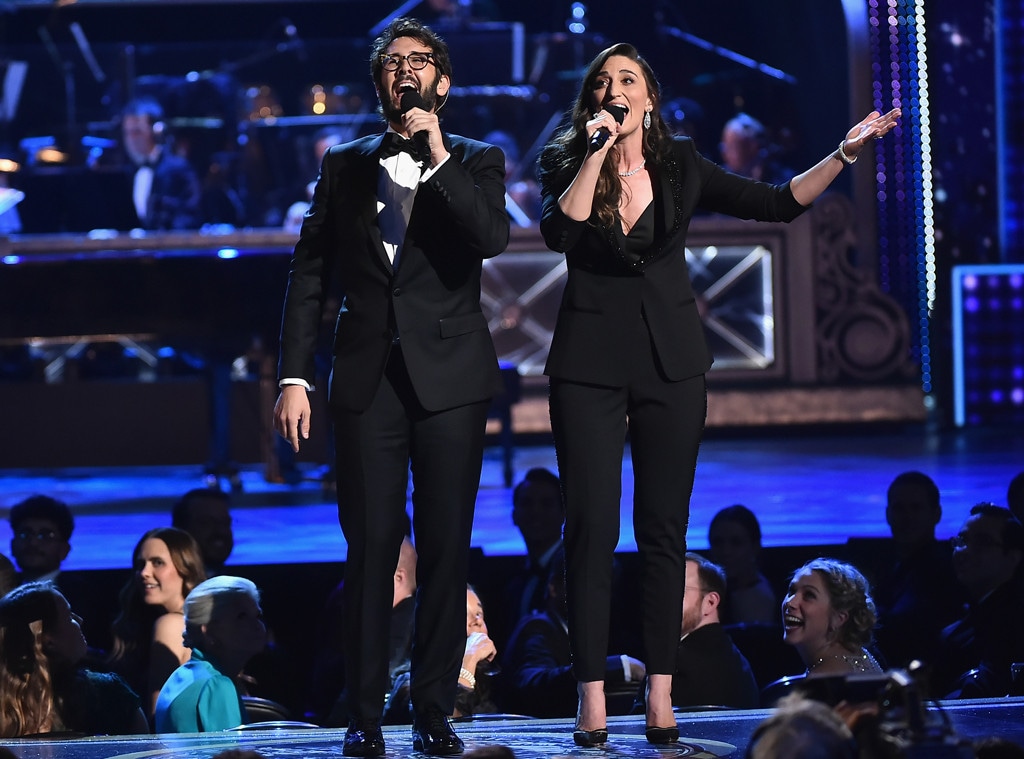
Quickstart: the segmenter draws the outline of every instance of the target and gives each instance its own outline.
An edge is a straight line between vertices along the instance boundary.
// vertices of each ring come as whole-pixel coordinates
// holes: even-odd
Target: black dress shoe
[[[677,726],[667,727],[651,727],[649,726],[645,728],[645,735],[648,742],[652,744],[659,745],[669,744],[678,741],[679,737],[679,731]]]
[[[415,714],[412,727],[413,748],[417,751],[434,756],[447,756],[461,754],[464,749],[464,743],[455,733],[446,715],[438,710]]]
[[[593,747],[604,744],[608,741],[608,732],[606,728],[602,728],[594,730],[586,730],[576,727],[573,732],[573,739],[575,744],[582,747]]]
[[[385,745],[379,720],[372,719],[364,720],[351,720],[345,735],[343,745],[343,755],[355,757],[377,757],[385,754]]]

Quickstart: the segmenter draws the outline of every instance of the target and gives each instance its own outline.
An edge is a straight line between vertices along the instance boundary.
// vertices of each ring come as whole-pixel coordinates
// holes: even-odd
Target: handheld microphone
[[[589,151],[594,152],[599,151],[604,146],[611,135],[610,130],[604,127],[599,127],[590,138],[589,143]],[[620,125],[623,123],[627,111],[624,107],[614,104],[610,104],[604,107],[605,111],[611,114],[615,121]]]
[[[418,108],[424,110],[428,110],[428,106],[418,91],[410,90],[402,94],[400,104],[401,113],[404,114],[414,108]],[[412,139],[417,151],[422,160],[429,163],[428,158],[430,154],[429,137],[427,130],[421,130],[413,135]]]

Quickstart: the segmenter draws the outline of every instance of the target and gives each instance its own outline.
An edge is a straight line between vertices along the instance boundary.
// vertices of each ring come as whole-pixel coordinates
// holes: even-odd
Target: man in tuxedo
[[[199,225],[200,184],[195,171],[186,159],[175,154],[163,144],[163,110],[157,101],[151,98],[139,98],[130,102],[123,111],[121,127],[124,150],[135,167],[132,180],[132,200],[139,228],[150,230],[175,230],[196,229]]]
[[[429,29],[413,19],[397,19],[372,44],[371,73],[388,131],[328,149],[293,255],[281,333],[280,394],[275,410],[275,427],[295,448],[311,433],[308,391],[314,383],[314,354],[321,310],[332,284],[337,283],[342,298],[334,338],[328,403],[334,424],[339,516],[348,547],[344,591],[344,648],[351,717],[344,743],[345,756],[380,756],[385,748],[379,725],[388,675],[388,633],[392,602],[392,580],[404,532],[408,471],[413,475],[413,527],[418,554],[418,587],[411,667],[414,749],[436,755],[459,754],[464,747],[446,719],[452,713],[466,636],[462,622],[472,521],[481,468],[486,418],[490,400],[502,387],[495,351],[479,301],[482,260],[500,254],[508,243],[509,221],[504,208],[504,156],[494,146],[441,132],[437,112],[450,92],[452,70],[446,44]]]

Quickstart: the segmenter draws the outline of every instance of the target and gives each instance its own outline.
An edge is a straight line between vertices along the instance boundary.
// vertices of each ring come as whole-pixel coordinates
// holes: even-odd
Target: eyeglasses
[[[392,72],[396,71],[400,68],[402,61],[407,61],[411,70],[423,70],[428,64],[433,62],[434,54],[429,52],[413,52],[407,55],[382,55],[380,59],[382,67],[386,71]]]
[[[25,530],[17,531],[14,536],[17,540],[24,541],[35,539],[41,542],[49,542],[58,539],[58,534],[55,530],[49,529],[41,529],[36,531]]]
[[[987,536],[983,536],[958,535],[950,539],[950,543],[955,548],[963,548],[970,547],[980,549],[1001,548],[1005,546],[1002,542]]]

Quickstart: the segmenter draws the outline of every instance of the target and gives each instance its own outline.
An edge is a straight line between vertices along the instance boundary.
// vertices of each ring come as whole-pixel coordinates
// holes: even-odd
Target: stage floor
[[[706,547],[708,522],[719,509],[737,502],[749,506],[759,517],[766,547],[836,545],[853,538],[888,537],[889,531],[884,517],[886,487],[897,474],[913,468],[934,478],[941,492],[943,516],[936,533],[940,538],[955,535],[973,504],[985,500],[1004,505],[1009,480],[1024,468],[1024,435],[1007,428],[935,432],[918,425],[897,430],[831,429],[811,433],[798,431],[749,434],[743,437],[709,432],[700,452],[689,527],[689,546],[696,551]],[[129,566],[132,548],[145,530],[169,524],[171,505],[184,491],[204,485],[199,465],[124,469],[0,470],[0,544],[5,552],[11,535],[6,513],[14,503],[37,492],[67,501],[77,522],[66,570],[115,569]],[[337,520],[333,493],[324,491],[311,468],[305,481],[295,486],[267,483],[261,466],[242,469],[243,491],[231,497],[236,545],[229,562],[238,566],[344,561],[346,548]],[[503,484],[501,449],[487,449],[477,504],[472,543],[488,556],[521,555],[526,550],[511,520],[511,490]],[[633,476],[628,451],[623,463],[620,551],[634,551],[632,521]],[[515,453],[516,481],[531,467],[557,468],[551,445],[518,446]]]
[[[456,725],[469,751],[496,743],[510,747],[518,759],[549,759],[553,757],[622,757],[668,759],[687,756],[708,759],[715,757],[742,757],[754,728],[770,713],[764,710],[679,713],[677,717],[681,735],[679,744],[658,748],[645,742],[642,717],[609,718],[609,742],[600,748],[583,749],[573,745],[570,720],[480,719]],[[170,735],[94,738],[71,740],[11,740],[3,743],[21,759],[141,759],[145,757],[165,757],[169,759],[208,759],[218,752],[232,748],[255,750],[269,759],[308,759],[340,756],[344,730],[297,728],[293,729],[251,729],[196,735]],[[946,702],[942,704],[956,739],[969,740],[998,735],[1024,745],[1024,699]],[[413,751],[408,727],[384,727],[388,758],[424,757]],[[932,757],[959,756],[937,746],[915,755]]]

